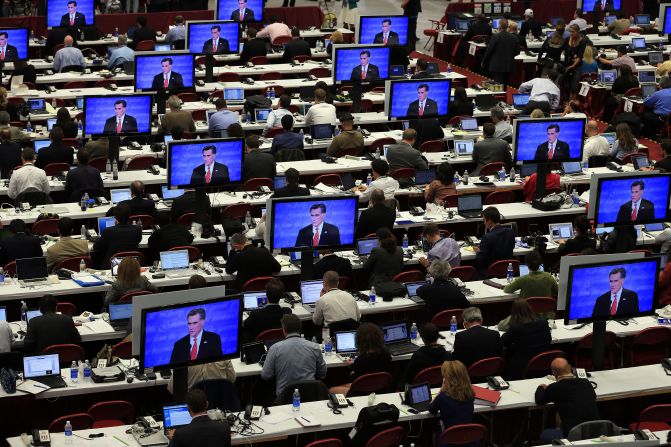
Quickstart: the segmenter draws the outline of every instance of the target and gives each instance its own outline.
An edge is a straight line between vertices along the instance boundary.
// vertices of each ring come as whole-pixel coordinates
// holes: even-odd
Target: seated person
[[[71,147],[63,144],[63,129],[60,127],[53,127],[50,133],[50,146],[41,149],[37,155],[35,166],[39,168],[43,169],[50,164],[57,163],[65,163],[72,166],[74,159],[74,149]]]
[[[387,228],[381,228],[377,230],[377,237],[379,241],[379,246],[373,249],[362,267],[362,271],[369,276],[369,288],[384,282],[391,281],[403,268],[403,249],[397,245],[397,240],[391,231]]]
[[[616,127],[616,139],[611,149],[610,156],[615,159],[620,163],[623,163],[626,155],[633,153],[638,152],[638,140],[634,137],[628,124],[624,123],[619,123]]]
[[[463,310],[462,315],[463,325],[466,330],[458,332],[455,336],[454,342],[453,359],[461,361],[466,367],[470,367],[474,363],[485,358],[502,356],[503,349],[498,331],[491,330],[482,326],[483,318],[480,309],[476,307],[469,307]]]
[[[249,315],[243,322],[244,341],[249,342],[253,342],[259,334],[267,330],[281,327],[281,320],[284,315],[292,313],[290,307],[283,307],[279,304],[285,295],[285,288],[283,282],[277,278],[273,278],[266,284],[265,291],[267,300],[267,304],[261,308],[252,310]]]
[[[237,273],[234,286],[237,290],[241,290],[242,286],[249,280],[256,277],[265,276],[272,276],[273,273],[278,273],[281,269],[280,264],[265,247],[258,247],[252,244],[244,234],[236,233],[231,238],[231,245],[232,249],[228,257],[226,265],[226,273],[230,274]]]
[[[61,217],[58,222],[59,240],[48,248],[46,252],[47,267],[49,271],[59,262],[69,258],[80,256],[90,256],[88,241],[83,239],[74,239],[71,237],[74,229],[74,220],[68,217]]]
[[[389,164],[384,160],[380,159],[376,159],[371,162],[372,176],[373,181],[368,185],[362,183],[361,185],[352,189],[359,197],[359,202],[368,202],[373,191],[378,190],[382,191],[386,200],[390,200],[395,198],[395,193],[399,186],[399,182],[392,177],[386,176],[389,172]]]
[[[96,254],[99,266],[106,267],[110,265],[110,259],[114,254],[126,251],[137,251],[142,237],[142,230],[139,226],[129,223],[130,213],[130,209],[128,205],[124,204],[120,204],[115,207],[114,215],[115,219],[115,225],[111,227],[107,227],[105,231],[93,245],[93,250]]]
[[[89,155],[86,149],[80,149],[77,153],[77,157],[78,165],[74,168],[70,169],[66,175],[65,186],[65,194],[72,201],[78,201],[82,191],[86,191],[97,190],[104,191],[104,184],[99,170],[89,165]]]
[[[43,251],[41,246],[39,237],[28,233],[26,223],[21,219],[13,219],[9,225],[12,236],[0,240],[0,266],[4,266],[18,258],[38,257],[43,256]]]
[[[443,162],[436,168],[436,179],[431,182],[424,190],[424,197],[426,202],[441,205],[443,205],[448,197],[457,195],[456,186],[454,183],[455,171],[451,165],[447,162]]]
[[[291,102],[291,97],[287,94],[282,94],[279,98],[277,108],[272,110],[269,114],[265,125],[264,132],[265,137],[271,129],[276,128],[282,128],[282,118],[287,115],[292,115],[290,110]]]
[[[451,267],[459,266],[461,259],[460,246],[453,237],[443,237],[437,225],[433,224],[428,224],[424,226],[423,235],[430,247],[426,257],[420,257],[419,262],[422,266],[427,267],[435,260],[440,260],[447,261]]]
[[[194,442],[199,445],[212,445],[231,446],[231,435],[230,428],[227,422],[215,421],[211,420],[207,413],[208,409],[207,393],[200,389],[192,389],[186,393],[186,402],[191,422],[176,429],[169,429],[166,434],[170,441],[168,446],[175,447],[190,445]]]
[[[274,136],[270,152],[274,154],[284,149],[297,149],[304,150],[304,141],[300,134],[293,132],[293,126],[294,120],[292,115],[286,114],[280,119],[283,130],[283,132]]]
[[[386,200],[384,192],[380,189],[374,188],[367,188],[371,191],[370,196],[369,207],[361,212],[357,223],[356,232],[358,238],[363,238],[374,233],[381,228],[393,228],[396,217],[396,212],[395,207],[388,206],[385,202]]]
[[[336,117],[336,107],[326,102],[327,94],[325,90],[319,88],[315,90],[315,99],[313,104],[308,111],[304,118],[304,122],[305,126],[309,126],[313,124],[328,124],[335,125],[337,120]]]
[[[266,45],[263,39],[257,37],[257,29],[253,27],[249,27],[247,30],[248,39],[244,46],[243,50],[240,54],[240,63],[245,64],[253,57],[262,56],[267,56],[267,52]]]
[[[300,175],[299,171],[294,168],[290,168],[285,171],[286,186],[283,188],[276,189],[271,197],[276,198],[310,196],[310,189],[299,186]]]
[[[510,327],[501,337],[501,341],[506,351],[506,370],[505,377],[510,380],[515,380],[523,378],[523,374],[530,359],[539,353],[549,350],[552,338],[547,320],[539,317],[535,314],[525,299],[519,298],[513,302],[510,319]]]
[[[338,289],[339,281],[339,274],[333,271],[327,271],[323,276],[323,288],[320,295],[320,299],[316,303],[315,310],[312,316],[312,320],[315,326],[329,325],[335,322],[339,322],[345,320],[350,320],[359,321],[361,314],[355,298],[350,293]]]
[[[167,251],[174,247],[190,245],[193,242],[194,236],[187,227],[171,221],[170,216],[166,213],[157,213],[157,222],[159,225],[159,229],[153,231],[148,240],[148,250],[151,260],[159,260],[160,252]]]
[[[436,259],[428,265],[427,272],[433,277],[433,282],[422,286],[417,289],[417,295],[424,300],[425,304],[424,311],[425,318],[428,322],[436,315],[444,310],[457,309],[464,309],[470,306],[470,303],[463,294],[458,286],[450,279],[451,265],[445,260]]]
[[[419,334],[423,344],[418,350],[414,352],[405,369],[404,380],[405,383],[412,383],[415,376],[421,371],[430,367],[441,365],[446,361],[451,360],[451,354],[446,350],[444,345],[440,344],[438,340],[444,338],[440,333],[438,327],[434,324],[429,322],[420,326],[419,330]]]
[[[505,293],[513,293],[519,291],[520,298],[537,297],[556,297],[558,293],[558,286],[556,281],[551,274],[540,270],[543,260],[539,252],[534,250],[526,255],[525,261],[529,269],[528,275],[518,277],[508,284],[503,289]]]
[[[335,271],[339,276],[343,276],[352,279],[353,277],[352,267],[350,259],[339,256],[331,250],[321,250],[321,255],[319,260],[314,263],[313,268],[313,279],[321,279],[327,271]]]
[[[130,185],[131,199],[119,202],[119,204],[126,204],[130,209],[131,215],[148,215],[154,217],[157,215],[154,201],[146,198],[144,198],[145,194],[145,186],[143,182],[135,179]],[[111,208],[106,215],[110,216],[114,214],[114,208]]]
[[[486,231],[482,238],[479,246],[475,248],[476,254],[476,260],[481,276],[484,276],[488,267],[495,262],[499,260],[503,260],[512,258],[515,241],[515,234],[511,228],[499,225],[501,219],[501,215],[496,207],[489,206],[483,210],[483,219]]]
[[[268,178],[273,179],[276,174],[276,168],[275,159],[272,154],[260,150],[260,143],[258,135],[249,135],[245,141],[245,155],[243,163],[243,179],[246,181],[253,178]]]
[[[476,166],[472,173],[474,176],[479,174],[481,169],[488,164],[496,162],[502,162],[507,166],[512,165],[512,156],[507,142],[494,136],[496,131],[495,125],[491,123],[485,123],[483,126],[483,140],[475,143],[472,156]]]
[[[450,360],[443,363],[441,368],[441,372],[443,379],[442,385],[438,394],[429,406],[429,412],[432,414],[440,413],[442,426],[446,429],[456,425],[473,423],[474,399],[474,394],[468,372],[465,366],[462,362],[454,360]]]
[[[141,274],[141,265],[135,257],[124,257],[118,267],[117,277],[111,288],[107,292],[104,299],[104,309],[107,310],[110,303],[116,303],[122,297],[128,293],[139,291],[147,291],[155,293],[159,290],[151,284],[147,277]]]
[[[596,240],[590,237],[590,225],[588,219],[583,215],[578,215],[574,221],[573,227],[574,231],[574,237],[571,239],[559,241],[559,245],[557,252],[562,256],[572,253],[578,253],[587,248],[596,249]]]
[[[532,202],[536,198],[537,180],[537,173],[535,172],[530,176],[526,177],[522,184],[522,188],[524,193],[526,202]],[[546,195],[549,194],[548,190],[555,189],[553,190],[561,189],[560,176],[549,169],[546,172],[545,189],[546,187]]]
[[[334,157],[342,156],[341,151],[356,149],[362,150],[364,146],[364,138],[361,132],[355,130],[353,126],[354,118],[350,113],[347,113],[340,117],[340,121],[342,130],[338,135],[333,138],[326,152],[327,155]]]
[[[34,317],[28,322],[26,335],[24,341],[24,350],[28,353],[41,353],[46,348],[53,345],[62,344],[79,344],[81,341],[81,336],[74,324],[72,317],[56,313],[57,300],[50,294],[44,296],[40,299],[39,308],[41,315]]]

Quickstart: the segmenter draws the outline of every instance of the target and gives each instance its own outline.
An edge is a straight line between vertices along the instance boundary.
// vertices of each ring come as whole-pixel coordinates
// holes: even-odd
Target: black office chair
[[[613,422],[606,420],[596,420],[594,421],[590,421],[579,424],[572,428],[567,435],[567,439],[570,441],[576,441],[588,439],[597,438],[603,435],[608,436],[619,436],[623,430]]]
[[[53,201],[49,195],[45,193],[34,188],[28,188],[27,190],[22,192],[16,197],[15,202],[16,203],[28,202],[32,208],[39,205],[44,205],[53,203]]]
[[[286,405],[292,403],[292,397],[295,389],[298,389],[300,394],[302,403],[315,401],[326,400],[328,396],[328,389],[324,383],[318,380],[308,380],[304,381],[299,381],[288,384],[280,393],[273,404],[273,406],[278,405]]]
[[[306,159],[305,154],[301,149],[282,149],[275,153],[276,162],[301,161]]]
[[[193,388],[195,388],[203,390],[207,396],[209,407],[209,409],[213,409],[217,408],[223,410],[237,412],[241,410],[241,406],[234,384],[226,379],[208,379],[196,383]]]
[[[62,73],[71,72],[78,72],[83,73],[84,69],[85,68],[79,65],[70,65],[62,68],[61,68],[60,72]]]
[[[331,322],[329,325],[330,335],[333,338],[336,332],[353,331],[357,329],[359,325],[359,322],[353,319],[349,318],[343,320]]]
[[[608,161],[609,157],[606,155],[596,155],[598,156],[593,156],[589,157],[588,162],[588,167],[591,168],[601,167],[605,167]]]

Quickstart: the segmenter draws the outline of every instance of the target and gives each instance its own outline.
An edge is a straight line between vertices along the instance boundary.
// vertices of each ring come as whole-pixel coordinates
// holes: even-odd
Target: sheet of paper
[[[274,424],[278,424],[286,421],[291,419],[295,416],[290,413],[285,413],[278,411],[274,411],[270,414],[262,416],[262,420],[267,423]]]
[[[38,394],[50,389],[50,387],[41,383],[31,380],[27,380],[17,386],[17,390],[18,390],[32,394]]]
[[[115,332],[111,325],[102,319],[98,319],[86,322],[81,326],[88,331],[94,333],[98,333]]]

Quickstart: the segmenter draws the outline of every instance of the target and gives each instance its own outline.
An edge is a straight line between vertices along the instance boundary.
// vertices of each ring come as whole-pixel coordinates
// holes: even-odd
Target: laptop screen
[[[474,140],[455,140],[454,145],[456,151],[458,155],[472,155],[474,146]]]
[[[648,52],[648,58],[649,64],[654,66],[664,61],[663,53],[660,51],[652,51]]]
[[[424,170],[417,170],[415,176],[415,184],[420,185],[426,185],[430,183],[436,179],[436,173],[434,169],[428,169]]]
[[[645,225],[645,231],[661,231],[665,229],[665,227],[664,223],[650,223]],[[664,265],[667,263],[663,263]]]
[[[422,286],[426,284],[426,282],[422,281],[420,282],[415,282],[407,283],[405,284],[408,294],[409,297],[412,297],[417,296],[417,289]]]
[[[641,83],[651,83],[656,82],[655,71],[649,71],[641,70],[643,71],[638,71],[638,76],[640,84]]]
[[[654,94],[657,90],[657,85],[653,83],[654,84],[642,84],[641,87],[641,95],[644,99]]]
[[[373,249],[379,246],[379,240],[376,238],[367,238],[363,239],[357,239],[357,250],[358,254],[362,256],[365,255],[369,255]]]
[[[458,211],[465,211],[482,210],[482,197],[478,194],[474,194],[472,195],[468,195],[458,196]]]
[[[351,173],[347,172],[341,174],[341,179],[343,190],[350,190],[355,187],[356,184]]]
[[[478,108],[485,107],[490,107],[496,104],[496,99],[494,94],[481,94],[476,96],[476,105]]]
[[[563,173],[568,174],[578,173],[582,172],[582,167],[580,162],[563,162],[562,165]]]
[[[573,237],[573,225],[570,223],[562,223],[558,224],[550,224],[549,227],[550,234],[553,240],[565,239],[569,239]]]
[[[468,31],[469,25],[469,21],[467,20],[456,20],[455,23],[456,30],[459,31],[465,32]]]
[[[616,139],[616,134],[614,133],[604,133],[600,135],[603,136],[608,142],[611,147],[614,143]]]
[[[646,155],[642,155],[640,156],[633,156],[632,158],[632,162],[634,166],[635,169],[640,169],[644,167],[648,167],[649,165],[649,161],[647,156]]]
[[[98,231],[99,235],[102,235],[107,228],[115,226],[116,222],[115,218],[113,217],[99,217],[98,220]]]
[[[183,189],[170,189],[165,186],[162,186],[162,196],[164,200],[171,200],[181,196],[185,193]]]
[[[27,321],[29,321],[34,318],[42,315],[41,311],[38,309],[30,309],[26,311]]]
[[[461,124],[461,129],[464,130],[478,130],[477,119],[475,118],[461,118],[460,122]]]
[[[418,404],[425,403],[431,401],[431,395],[430,388],[428,384],[423,384],[418,386],[414,386],[410,388],[410,398],[412,404]]]
[[[117,204],[122,201],[129,200],[131,199],[131,194],[130,189],[111,189],[110,192],[111,201],[113,204]]]
[[[173,428],[181,426],[187,425],[191,422],[192,418],[189,412],[186,404],[182,404],[178,405],[174,405],[168,406],[163,407],[164,428]]]
[[[243,293],[244,307],[245,310],[252,310],[257,309],[263,307],[267,304],[267,298],[265,292],[254,292],[250,293]]]
[[[161,262],[161,266],[163,270],[185,269],[189,267],[189,255],[187,250],[177,250],[173,251],[166,251],[160,253]]]
[[[6,311],[6,307],[0,307],[0,321],[7,321]]]
[[[390,68],[391,76],[397,77],[401,77],[405,75],[405,67],[402,65],[392,65]]]
[[[316,124],[310,126],[310,133],[313,139],[328,139],[332,138],[333,134],[333,126],[330,124]]]
[[[29,99],[28,102],[31,111],[38,111],[45,110],[45,99],[39,98],[35,99]]]
[[[276,176],[274,179],[274,186],[275,190],[282,188],[284,188],[286,185],[286,177],[284,176]]]
[[[520,264],[519,267],[520,277],[528,275],[530,271],[528,265],[524,264]],[[542,263],[541,265],[539,265],[538,271],[540,272],[544,271],[544,267]]]
[[[84,98],[82,97],[77,97],[76,100],[76,105],[77,109],[82,110],[83,110],[84,104]]]
[[[440,72],[439,68],[439,64],[436,62],[428,62],[427,65],[427,73],[432,74],[439,74]]]
[[[259,109],[255,109],[255,121],[258,122],[266,122],[271,111],[271,109],[267,108],[263,108]]]
[[[649,25],[650,23],[650,16],[646,14],[638,14],[635,16],[635,20],[638,25]]]
[[[384,336],[384,342],[387,343],[401,341],[409,339],[406,322],[397,322],[399,323],[394,323],[383,325],[382,328]]]
[[[243,101],[244,99],[244,89],[242,88],[224,88],[223,91],[223,96],[226,101]]]
[[[604,17],[604,23],[607,25],[609,25],[614,22],[617,18],[615,15],[612,15]]]
[[[323,280],[315,280],[313,281],[301,281],[300,285],[301,289],[301,296],[303,304],[313,304],[317,302],[320,297],[321,291],[323,287]]]
[[[18,279],[21,280],[40,279],[48,277],[48,273],[46,259],[45,257],[34,257],[32,258],[28,258],[16,259],[16,270]]]
[[[51,118],[47,119],[47,130],[50,131],[52,130],[57,121],[57,119],[55,118]]]
[[[632,37],[631,42],[631,47],[634,49],[642,49],[646,47],[646,41],[644,37]]]
[[[59,354],[41,354],[43,355],[29,356],[24,356],[23,361],[24,378],[30,378],[51,375],[60,375]]]
[[[551,17],[550,21],[551,25],[556,27],[560,20],[562,20],[562,17],[558,17],[554,16],[556,17]]]
[[[109,303],[109,317],[110,321],[127,320],[131,318],[132,314],[132,303]]]
[[[159,43],[155,44],[154,49],[156,51],[171,51],[171,45],[169,44],[157,44]]]
[[[530,94],[513,94],[513,102],[514,106],[519,107],[526,106],[529,100],[530,96]]]
[[[336,348],[336,353],[349,353],[356,352],[356,340],[355,342],[356,335],[356,331],[349,331],[347,332],[336,332],[335,336]]]
[[[617,71],[615,70],[601,70],[598,74],[598,78],[600,82],[605,83],[614,83],[615,80],[617,76]]]

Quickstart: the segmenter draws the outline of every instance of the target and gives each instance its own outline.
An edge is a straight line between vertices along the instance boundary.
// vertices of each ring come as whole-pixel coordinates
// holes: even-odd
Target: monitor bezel
[[[192,71],[193,86],[185,86],[179,89],[172,89],[160,90],[165,92],[166,98],[172,94],[177,93],[193,91],[195,90],[196,82],[196,66],[195,61],[196,55],[188,52],[188,50],[177,50],[179,51],[161,52],[154,51],[134,52],[134,64],[133,81],[134,91],[137,93],[148,93],[157,94],[159,90],[153,90],[151,87],[146,89],[139,88],[137,84],[139,63],[138,65],[138,59],[149,57],[156,57],[163,56],[167,57],[182,56],[191,56],[192,60],[191,72]]]
[[[451,92],[453,86],[452,84],[452,80],[448,78],[438,78],[430,79],[401,79],[387,80],[385,83],[385,95],[384,112],[389,121],[419,120],[424,119],[435,119],[447,116],[449,112],[450,95],[448,94],[447,102],[448,106],[447,114],[443,115],[440,114],[423,116],[422,117],[405,115],[394,117],[391,116],[391,110],[393,102],[393,98],[394,86],[398,84],[409,84],[414,83],[429,84],[429,91],[432,84],[447,82],[448,84],[448,92]]]
[[[240,22],[237,22],[229,20],[190,20],[186,22],[185,48],[187,52],[190,52],[189,44],[191,31],[191,25],[206,24],[237,24],[237,39],[238,48],[236,48],[236,51],[232,51],[229,44],[229,52],[221,54],[238,54],[241,52],[239,50],[241,42],[242,34],[242,27],[240,26]],[[210,53],[195,52],[191,52],[191,54],[200,55],[204,55],[206,56]]]
[[[409,17],[402,14],[393,14],[391,15],[363,15],[359,16],[358,26],[355,31],[355,40],[356,44],[361,44],[360,40],[361,40],[360,30],[362,29],[363,19],[373,19],[377,18],[382,19],[392,19],[392,24],[394,19],[404,19],[408,20],[408,27],[409,25]],[[409,37],[409,32],[407,37],[406,35],[406,44],[393,45],[406,47]],[[361,45],[366,45],[365,43]]]
[[[19,57],[17,51],[17,59],[11,60],[6,60],[6,63],[11,63],[19,61],[29,61],[30,57],[30,29],[26,27],[0,27],[0,31],[8,31],[25,30],[25,34],[26,54],[24,58]]]
[[[391,47],[380,44],[360,45],[362,44],[336,44],[332,46],[332,56],[333,60],[332,71],[332,79],[334,85],[351,85],[355,84],[368,85],[379,85],[384,83],[389,80],[389,70],[391,65]],[[387,60],[387,69],[388,77],[375,80],[353,81],[351,79],[343,80],[336,80],[336,76],[338,64],[339,50],[356,49],[365,49],[367,48],[378,48],[387,49],[388,53]]]
[[[255,11],[254,21],[246,22],[247,21],[239,22],[248,26],[254,24],[258,24],[260,29],[261,23],[264,22],[265,10],[265,6],[263,1],[262,3],[261,14],[262,15],[258,16]],[[222,0],[216,0],[214,7],[214,20],[219,21],[223,21],[227,20],[230,21],[230,19],[221,19],[219,16],[219,8]]]

